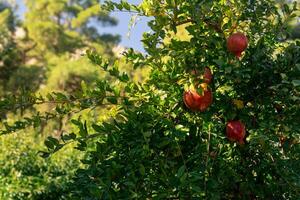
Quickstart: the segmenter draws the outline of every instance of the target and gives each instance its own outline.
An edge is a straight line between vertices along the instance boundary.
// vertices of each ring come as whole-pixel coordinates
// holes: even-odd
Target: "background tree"
[[[1,88],[1,92],[0,94],[3,95],[3,90],[7,90],[7,83],[10,78],[14,72],[18,69],[21,59],[19,55],[19,50],[14,40],[14,33],[17,21],[16,20],[12,10],[13,8],[9,6],[9,4],[4,3],[0,3],[0,72]]]
[[[67,88],[72,88],[65,85],[74,76],[79,76],[79,85],[81,80],[95,80],[93,76],[101,75],[96,73],[95,68],[91,66],[87,68],[88,63],[81,55],[83,50],[88,47],[97,49],[100,53],[112,57],[113,53],[111,50],[113,45],[119,41],[119,36],[111,37],[115,40],[104,41],[102,36],[97,31],[96,26],[102,25],[114,25],[117,23],[115,19],[109,17],[108,13],[101,11],[98,1],[35,1],[27,0],[26,5],[28,10],[26,14],[23,27],[27,32],[27,43],[31,44],[31,48],[26,52],[27,62],[43,67],[46,73],[51,73],[46,75],[49,79],[45,85],[51,84],[50,89],[56,89],[63,90]],[[71,59],[73,60],[72,67],[68,69],[68,66],[62,67],[63,63]]]
[[[0,51],[1,91],[1,128],[8,127],[8,125],[20,120],[25,116],[29,116],[36,112],[50,112],[56,107],[50,103],[42,105],[32,105],[29,101],[41,94],[46,94],[52,92],[66,91],[75,96],[81,95],[83,85],[93,85],[101,79],[106,79],[107,75],[89,62],[87,58],[82,55],[86,48],[94,49],[112,62],[116,57],[117,52],[112,50],[119,41],[119,36],[99,34],[97,30],[102,26],[116,25],[117,21],[109,16],[108,12],[101,11],[97,1],[28,1],[26,3],[27,8],[24,21],[19,21],[15,16],[15,7],[8,3],[1,4],[0,15],[1,28],[0,33],[1,46]],[[53,120],[37,122],[40,126],[33,128],[27,128],[11,135],[1,136],[0,145],[3,150],[0,155],[1,168],[0,173],[0,199],[67,199],[66,185],[75,170],[79,168],[83,154],[71,147],[63,148],[63,153],[46,160],[39,156],[38,152],[44,144],[44,141],[49,135],[59,139],[64,131],[70,132],[74,129],[71,125],[65,124],[71,116],[71,114],[63,117],[51,118]],[[99,121],[106,119],[115,109],[111,107],[100,109],[86,109],[80,108],[82,118],[87,118]],[[129,69],[123,60],[119,62],[124,64],[123,70]],[[14,100],[14,95],[22,97]],[[13,108],[9,106],[13,104]]]

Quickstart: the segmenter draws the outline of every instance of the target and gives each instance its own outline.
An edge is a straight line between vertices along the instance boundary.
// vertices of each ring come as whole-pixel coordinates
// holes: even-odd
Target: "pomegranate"
[[[213,76],[211,71],[209,67],[205,67],[204,70],[203,79],[204,83],[210,84],[212,80]],[[193,75],[196,75],[200,73],[198,71],[194,69],[194,70],[191,71],[192,76]]]
[[[245,125],[240,121],[238,120],[234,120],[236,121],[229,121],[226,125],[226,133],[227,137],[230,141],[234,141],[239,143],[240,144],[244,144],[244,140],[246,133]]]
[[[213,76],[211,71],[210,68],[206,67],[205,66],[204,73],[204,83],[210,84],[212,80]]]
[[[200,111],[202,112],[206,110],[212,103],[213,99],[212,92],[208,89],[203,91],[203,94],[199,94],[194,90],[189,90],[184,92],[183,97],[184,102],[187,107],[193,111]]]
[[[248,44],[248,40],[246,36],[242,33],[240,33],[238,32],[231,35],[227,40],[227,47],[229,51],[238,57],[240,57],[242,52],[247,48]]]

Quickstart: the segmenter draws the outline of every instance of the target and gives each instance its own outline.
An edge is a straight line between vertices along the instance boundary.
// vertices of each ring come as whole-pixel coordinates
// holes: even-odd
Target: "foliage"
[[[40,1],[30,0],[25,2],[30,12],[26,12],[26,17],[24,25],[28,31],[28,37],[39,47],[34,50],[38,50],[37,54],[48,52],[61,53],[87,46],[91,41],[102,42],[101,37],[94,25],[90,25],[91,21],[95,23],[103,23],[111,25],[116,25],[116,20],[108,16],[108,13],[101,11],[97,0],[87,1],[76,0],[72,1],[63,0],[59,1],[50,1],[52,0]]]
[[[15,19],[13,15],[12,10],[9,6],[0,3],[0,72],[1,90],[6,90],[7,82],[14,72],[18,69],[18,65],[20,62],[20,58],[18,49],[15,47],[17,46],[13,39],[13,34],[15,23]]]
[[[81,81],[86,80],[95,81],[97,76],[95,72],[95,68],[84,61],[81,57],[86,48],[93,48],[102,54],[113,58],[112,45],[118,42],[118,38],[114,41],[106,41],[102,40],[102,36],[95,27],[102,24],[109,25],[116,25],[116,20],[110,17],[107,12],[101,11],[98,1],[65,1],[34,1],[30,0],[25,2],[28,9],[23,26],[28,33],[26,40],[34,47],[27,52],[28,57],[36,60],[35,65],[38,65],[46,71],[44,75],[44,82],[46,90],[65,90],[68,85],[68,82],[72,82],[75,88],[72,90],[78,90]],[[72,63],[64,64],[72,59]]]
[[[81,84],[81,93],[69,94],[54,92],[46,96],[25,94],[21,97],[11,97],[0,102],[0,110],[15,110],[38,104],[52,104],[56,106],[49,112],[44,112],[4,125],[1,133],[6,134],[32,126],[36,127],[53,119],[58,119],[83,110],[92,110],[97,107],[112,108],[114,112],[110,119],[101,122],[93,119],[81,117],[70,119],[70,123],[77,127],[77,131],[66,130],[58,137],[49,137],[45,140],[46,150],[40,153],[45,159],[71,143],[79,150],[87,155],[82,161],[85,167],[77,171],[66,194],[72,199],[297,199],[300,195],[299,159],[300,149],[300,87],[300,41],[281,42],[286,38],[286,26],[298,8],[297,2],[291,5],[284,4],[279,9],[272,0],[240,1],[233,0],[225,1],[146,0],[140,5],[131,5],[123,0],[119,3],[107,2],[100,8],[111,11],[116,9],[154,17],[149,23],[152,31],[144,34],[143,41],[147,56],[129,49],[124,55],[127,62],[135,68],[151,67],[148,80],[143,83],[136,82],[121,69],[121,64],[90,50],[86,53],[91,62],[113,78],[106,80],[97,80],[94,85]],[[206,112],[192,112],[184,106],[182,95],[186,87],[194,84],[195,78],[189,71],[195,69],[202,73],[205,67],[210,67],[213,72],[214,80],[209,87],[213,91],[214,101]],[[226,49],[226,40],[233,32],[243,32],[248,36],[249,46],[239,60]],[[225,125],[228,120],[241,120],[246,126],[246,144],[240,145],[229,141],[224,134]],[[184,38],[177,34],[178,26],[184,33]]]
[[[106,75],[89,62],[87,58],[82,55],[86,48],[91,48],[96,50],[111,61],[115,59],[115,54],[111,49],[119,40],[119,36],[103,35],[99,34],[97,29],[103,26],[115,25],[117,21],[109,16],[107,12],[101,11],[97,1],[31,1],[26,1],[27,10],[24,21],[18,21],[14,15],[15,9],[7,3],[0,3],[0,77],[1,86],[0,91],[1,122],[0,127],[7,129],[1,134],[17,132],[17,134],[2,137],[0,144],[2,150],[0,156],[1,164],[0,199],[67,199],[68,180],[73,176],[73,172],[80,167],[79,160],[82,154],[70,146],[60,154],[55,155],[53,159],[43,160],[38,152],[43,149],[44,140],[49,136],[59,138],[66,131],[72,131],[73,127],[65,124],[73,117],[77,117],[76,113],[72,115],[65,115],[67,111],[56,109],[56,113],[51,113],[54,103],[40,104],[41,95],[64,90],[75,96],[81,89],[81,85],[90,85],[102,78],[106,80]],[[96,108],[87,110],[84,104],[79,110],[81,118],[102,121],[114,113],[113,109],[100,109]],[[66,100],[62,94],[58,93],[52,94],[62,102]],[[35,113],[44,113],[39,116],[29,118]],[[55,98],[48,94],[49,102]],[[25,128],[32,124],[35,129]],[[71,26],[72,21],[78,24]],[[62,17],[59,22],[57,17]]]
[[[297,12],[296,10],[293,14],[293,17],[289,17],[288,20],[287,27],[286,25],[287,33],[286,31],[287,39],[295,39],[300,38],[300,21],[299,15],[300,17],[300,13],[299,8]],[[284,4],[288,3],[292,3],[292,1],[277,0],[279,6],[283,8],[285,7],[284,11],[285,9],[287,12],[289,7]]]
[[[5,151],[1,151],[0,160],[1,167],[0,174],[0,199],[12,199],[68,199],[66,193],[68,186],[68,184],[74,172],[80,165],[80,160],[82,154],[75,153],[71,146],[70,146],[62,150],[60,155],[54,155],[48,159],[44,159],[38,156],[38,149],[43,148],[43,144],[44,136],[36,136],[33,130],[31,134],[25,133],[21,133],[8,135],[0,137],[0,148]]]

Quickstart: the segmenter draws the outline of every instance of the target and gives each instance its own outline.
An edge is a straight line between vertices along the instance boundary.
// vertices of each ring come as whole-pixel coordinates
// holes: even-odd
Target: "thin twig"
[[[37,101],[33,102],[25,103],[14,104],[9,107],[9,106],[5,108],[5,110],[12,109],[18,109],[24,107],[32,106],[34,105],[51,104],[60,104],[75,103],[88,100],[98,100],[98,97],[91,97],[87,98],[82,98],[71,100],[61,100],[43,101]],[[106,98],[109,97],[124,98],[123,96],[119,97],[113,96],[105,96]],[[103,105],[114,105],[112,104],[100,104]]]
[[[180,22],[176,23],[176,26],[178,26],[188,23],[196,23],[196,21],[192,19],[186,19],[188,20],[184,20]]]
[[[209,173],[207,168],[208,166],[209,157],[210,149],[210,145],[211,133],[211,129],[209,124],[208,129],[208,133],[207,148],[207,155],[205,165],[205,170],[207,174]],[[206,173],[204,176],[204,184],[205,196],[207,193],[207,188]]]
[[[121,10],[114,10],[111,12],[118,12],[127,13],[134,14],[138,14],[139,16],[148,17],[148,16],[141,13],[137,11],[133,11]]]
[[[202,17],[203,22],[208,26],[211,28],[213,28],[216,32],[220,33],[224,33],[223,32],[219,25],[215,23],[213,23],[207,19],[203,19]],[[188,23],[197,23],[197,21],[192,19],[187,19],[180,22],[178,22],[177,21],[176,26],[182,25]]]

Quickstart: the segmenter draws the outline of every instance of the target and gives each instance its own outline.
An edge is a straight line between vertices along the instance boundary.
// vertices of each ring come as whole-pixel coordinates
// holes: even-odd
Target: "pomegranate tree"
[[[86,91],[73,102],[73,96],[55,96],[55,102],[63,102],[57,107],[58,117],[72,109],[76,114],[71,121],[77,128],[77,132],[64,133],[60,144],[56,139],[48,140],[48,155],[70,142],[66,139],[76,142],[76,148],[88,152],[83,160],[84,168],[76,173],[74,180],[73,199],[200,199],[299,199],[300,190],[299,169],[300,144],[299,105],[299,90],[300,42],[289,41],[282,45],[284,20],[295,14],[291,6],[279,11],[273,0],[241,1],[199,1],[163,1],[145,0],[139,5],[130,5],[125,1],[118,3],[107,1],[103,8],[111,9],[116,8],[127,12],[131,10],[141,16],[153,8],[164,11],[166,15],[158,15],[151,18],[149,23],[151,30],[143,35],[143,42],[147,55],[131,50],[124,52],[125,60],[135,68],[150,67],[149,77],[144,83],[138,83],[122,72],[122,62],[109,62],[97,52],[88,52],[89,59],[109,75],[109,81],[100,81],[83,90]],[[99,106],[113,110],[114,114],[102,123],[97,117],[79,118],[77,113],[79,109],[94,108]],[[212,82],[209,73],[205,74],[204,67],[199,69],[199,79],[195,73],[193,83],[195,89],[183,90],[183,84],[190,84],[192,74],[188,78],[184,72],[190,66],[213,66],[214,83],[207,87],[202,87]],[[27,124],[43,124],[35,118],[8,128],[12,130]],[[247,56],[239,61],[227,57],[229,53],[238,57],[247,49]],[[246,32],[233,34],[227,40],[226,33],[231,33],[231,27]],[[241,145],[245,142],[246,132],[247,123],[247,145],[239,146],[229,144],[230,140]],[[182,38],[179,31],[183,24],[188,36]],[[2,101],[2,109],[7,109],[9,101]],[[251,44],[248,48],[246,33],[251,37]],[[43,120],[49,115],[37,115]],[[274,104],[281,105],[280,109],[275,109]],[[23,98],[16,103],[26,103]],[[228,139],[222,139],[225,133]],[[181,108],[184,104],[188,109]],[[226,41],[228,49],[224,48]]]

